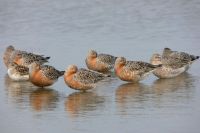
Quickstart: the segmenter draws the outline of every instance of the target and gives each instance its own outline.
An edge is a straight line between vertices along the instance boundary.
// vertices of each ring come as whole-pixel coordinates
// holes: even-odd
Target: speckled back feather
[[[15,72],[18,73],[21,75],[28,75],[29,73],[29,68],[21,65],[15,64],[17,63],[13,63],[9,65],[13,66],[11,67],[15,67],[13,68],[17,71]]]
[[[185,66],[189,64],[193,61],[199,58],[199,56],[191,55],[185,52],[181,52],[173,51],[169,48],[164,48],[162,56],[162,63],[173,68],[179,68]]]
[[[144,72],[148,72],[153,70],[158,67],[160,67],[160,65],[152,65],[152,64],[140,61],[127,61],[124,67],[125,67],[125,69],[132,71],[141,71],[143,73]]]
[[[11,63],[15,60],[16,56],[18,58],[22,58],[23,60],[22,64],[21,65],[29,67],[27,66],[34,62],[38,63],[39,64],[43,64],[47,62],[49,61],[47,60],[51,57],[44,57],[43,55],[39,55],[31,53],[29,53],[25,51],[15,50],[11,55],[9,59],[10,64]]]
[[[28,67],[22,66],[23,65],[18,65],[17,64],[16,69],[20,74],[21,75],[28,75],[29,74],[29,70]]]
[[[114,66],[115,60],[118,58],[111,55],[105,54],[98,54],[97,62],[106,63],[112,66]]]
[[[42,73],[47,77],[50,79],[55,80],[53,79],[57,79],[64,74],[64,71],[60,71],[51,66],[47,65],[42,65],[41,68]]]
[[[195,59],[192,59],[196,57],[195,56],[187,54],[188,53],[182,52],[177,52],[175,51],[173,52],[167,56],[164,56],[162,60],[162,62],[164,65],[169,66],[173,68],[179,68],[184,67],[184,66],[189,64],[189,63]]]
[[[89,70],[82,68],[78,70],[78,71],[74,76],[74,80],[87,84],[94,83],[98,82],[98,81],[103,79],[104,78],[109,76],[104,74],[103,74]]]
[[[37,55],[31,53],[27,53],[25,54],[21,54],[23,59],[24,59],[25,62],[24,63],[29,65],[30,64],[33,62],[36,62],[40,64],[43,64],[49,61],[47,60],[50,58],[46,57],[45,57]]]

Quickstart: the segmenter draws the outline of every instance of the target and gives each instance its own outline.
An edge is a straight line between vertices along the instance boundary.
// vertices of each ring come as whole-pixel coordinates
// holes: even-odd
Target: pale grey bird
[[[8,69],[7,71],[8,75],[12,80],[17,81],[25,81],[29,80],[29,69],[27,67],[20,65],[17,64],[13,62],[14,63],[9,63],[8,65]]]
[[[195,61],[200,58],[198,57],[200,56],[191,55],[187,53],[183,52],[172,51],[170,48],[164,48],[162,56],[162,63],[167,65],[171,65],[175,68],[179,68],[184,66],[186,65],[190,65]]]
[[[156,69],[153,73],[159,78],[170,78],[175,77],[188,70],[192,63],[198,59],[199,59],[199,56],[191,55],[187,53],[183,52],[172,51],[170,48],[164,48],[162,55],[162,56],[159,54],[153,54],[153,55],[150,62],[154,65],[162,64],[162,67]]]
[[[11,45],[7,47],[4,53],[3,58],[4,63],[7,68],[8,66],[10,61],[10,57],[15,50],[13,46]]]
[[[177,60],[176,63],[170,63],[170,59],[169,57],[167,62],[166,59],[164,63],[161,62],[163,62],[162,60],[162,56],[159,54],[153,54],[150,61],[151,64],[156,65],[162,64],[162,67],[156,68],[155,72],[154,70],[153,73],[153,74],[159,78],[170,78],[175,77],[179,75],[187,70],[189,66],[188,64],[186,65],[181,65],[177,64],[176,66]]]
[[[39,64],[43,64],[47,62],[50,57],[45,57],[42,55],[34,54],[29,52],[18,50],[15,49],[14,46],[11,45],[7,47],[4,53],[3,60],[4,60],[4,64],[5,64],[7,68],[8,66],[8,64],[11,63],[15,62],[16,64],[21,65],[28,67],[31,63],[36,62]]]

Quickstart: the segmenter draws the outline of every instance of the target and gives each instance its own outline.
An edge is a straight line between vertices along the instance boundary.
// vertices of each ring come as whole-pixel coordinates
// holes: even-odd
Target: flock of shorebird
[[[5,50],[3,59],[4,63],[7,68],[7,72],[10,78],[15,81],[26,81],[28,80],[35,85],[40,87],[44,87],[49,86],[56,82],[58,78],[64,75],[64,81],[70,88],[84,91],[95,87],[96,83],[110,76],[107,72],[111,72],[114,68],[115,75],[120,79],[124,81],[131,82],[138,82],[143,79],[148,75],[152,73],[159,78],[170,78],[175,77],[188,70],[192,63],[198,59],[199,59],[199,56],[191,55],[187,53],[183,52],[172,51],[170,48],[164,48],[162,55],[158,54],[154,54],[151,58],[149,63],[141,61],[128,61],[123,57],[117,57],[107,54],[97,54],[97,52],[93,50],[90,50],[85,60],[88,69],[82,68],[78,69],[76,65],[69,65],[65,71],[60,71],[49,65],[44,65],[44,63],[47,63],[50,58],[43,55],[34,54],[26,51],[16,50],[13,46],[9,45]]]

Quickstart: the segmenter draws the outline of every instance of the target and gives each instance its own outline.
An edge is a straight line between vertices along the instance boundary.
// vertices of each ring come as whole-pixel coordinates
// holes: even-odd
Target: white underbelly
[[[21,75],[17,73],[13,73],[12,70],[8,69],[8,75],[12,80],[17,81],[24,81],[29,80],[29,75]]]
[[[182,67],[177,69],[169,68],[163,66],[163,67],[157,69],[153,72],[157,77],[162,78],[170,78],[175,77],[186,71],[188,68],[188,66]]]

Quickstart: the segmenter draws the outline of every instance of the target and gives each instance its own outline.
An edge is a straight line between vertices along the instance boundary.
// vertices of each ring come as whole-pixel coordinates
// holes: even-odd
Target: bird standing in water
[[[64,74],[64,71],[60,71],[55,69],[54,67],[47,65],[40,65],[36,63],[32,63],[29,67],[29,80],[35,85],[40,87],[44,87],[49,86],[55,83],[58,79],[58,78]]]
[[[192,63],[199,59],[199,56],[190,55],[190,54],[183,52],[172,51],[170,48],[164,48],[162,56],[159,54],[153,54],[153,55],[150,60],[151,64],[155,65],[162,64],[162,67],[158,68],[153,72],[155,76],[157,76],[159,78],[171,78],[175,77],[188,70]]]
[[[7,72],[9,77],[13,80],[16,81],[25,81],[29,80],[29,69],[27,67],[20,65],[17,64],[13,62],[14,63],[9,63]]]
[[[173,51],[169,48],[164,48],[162,55],[162,63],[165,64],[174,65],[174,67],[182,67],[186,65],[190,65],[189,66],[198,59],[199,59],[199,56],[192,55],[184,52]]]
[[[5,64],[7,68],[9,63],[13,63],[13,62],[19,65],[22,65],[28,67],[31,63],[36,62],[39,64],[43,64],[47,62],[50,57],[45,57],[42,55],[35,54],[31,53],[25,51],[17,50],[11,45],[7,47],[4,53],[3,60],[4,60],[4,64]]]
[[[65,72],[64,77],[65,82],[69,87],[73,89],[85,91],[86,90],[91,89],[95,87],[97,82],[99,82],[101,80],[106,79],[104,78],[111,76],[109,75],[108,75],[93,71],[82,68],[78,69],[77,66],[73,65],[69,65]]]
[[[90,50],[88,53],[88,54],[85,61],[88,68],[89,69],[100,72],[107,72],[113,69],[114,67],[115,59],[116,61],[117,57],[107,54],[97,54],[97,52],[93,50]]]
[[[139,61],[125,61],[127,60],[123,57],[118,57],[115,63],[115,73],[121,80],[131,82],[138,82],[143,79],[148,75],[153,72],[156,68],[158,68],[162,66],[161,64],[159,65],[153,65],[145,62]]]

